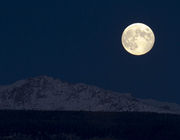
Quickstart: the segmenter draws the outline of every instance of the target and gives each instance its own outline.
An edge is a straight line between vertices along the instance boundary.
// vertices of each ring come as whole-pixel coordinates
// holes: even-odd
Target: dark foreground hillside
[[[180,116],[178,115],[163,114],[149,113],[127,112],[120,113],[90,112],[84,112],[58,111],[60,112],[52,111],[0,111],[0,140],[63,140],[176,140],[180,140]]]

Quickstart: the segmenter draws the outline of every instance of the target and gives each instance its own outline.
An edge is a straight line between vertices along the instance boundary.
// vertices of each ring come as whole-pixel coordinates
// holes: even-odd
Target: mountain
[[[130,111],[147,112],[170,113],[180,114],[180,105],[172,103],[160,102],[154,100],[150,100],[140,99],[134,97],[129,94],[124,94],[107,90],[93,86],[88,85],[80,83],[76,84],[70,84],[57,79],[52,78],[47,76],[41,76],[18,81],[10,85],[4,86],[0,86],[0,109],[2,110],[6,109],[15,110],[60,110],[83,111],[100,111],[115,112]]]

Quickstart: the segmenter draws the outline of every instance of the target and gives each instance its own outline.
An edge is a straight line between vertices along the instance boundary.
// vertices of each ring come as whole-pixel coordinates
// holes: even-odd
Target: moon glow
[[[126,51],[134,55],[141,55],[145,54],[151,50],[153,46],[155,41],[155,37],[153,32],[150,27],[142,23],[134,23],[125,28],[122,35],[122,44]]]

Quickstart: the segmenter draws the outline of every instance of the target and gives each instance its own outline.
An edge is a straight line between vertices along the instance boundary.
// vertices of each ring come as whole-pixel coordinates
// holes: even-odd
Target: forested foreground
[[[63,140],[176,140],[180,140],[180,115],[165,114],[149,113],[127,112],[112,113],[102,112],[90,112],[56,111],[10,111],[0,111],[0,140]]]

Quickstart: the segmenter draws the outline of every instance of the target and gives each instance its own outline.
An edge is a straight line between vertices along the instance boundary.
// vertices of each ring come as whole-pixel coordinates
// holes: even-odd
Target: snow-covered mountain
[[[38,76],[40,77],[31,78],[24,80],[18,81],[11,85],[5,86],[0,86],[0,109],[15,109],[22,110],[20,109],[31,110],[71,110],[80,111],[78,110],[85,111],[113,111],[117,112],[124,111],[138,111],[166,113],[175,113],[180,114],[180,105],[169,103],[160,102],[153,100],[145,100],[136,98],[131,96],[131,94],[123,94],[115,92],[102,89],[95,86],[90,86],[82,83],[76,84],[71,84],[60,81],[60,80],[45,76]]]

